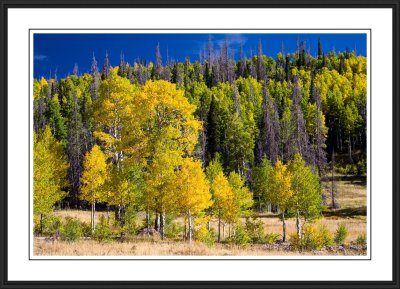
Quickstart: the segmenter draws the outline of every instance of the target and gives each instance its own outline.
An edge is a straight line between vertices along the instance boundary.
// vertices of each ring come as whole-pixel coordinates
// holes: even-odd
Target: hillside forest
[[[159,241],[177,239],[187,242],[221,243],[225,242],[238,244],[255,242],[261,236],[306,247],[307,233],[323,234],[323,228],[316,229],[308,224],[323,217],[323,211],[340,210],[334,175],[366,176],[367,97],[366,58],[349,51],[323,51],[322,43],[318,42],[318,54],[312,57],[303,40],[298,42],[296,51],[279,53],[273,57],[264,55],[261,40],[256,51],[246,58],[242,48],[235,59],[227,39],[215,52],[211,37],[197,61],[186,58],[182,63],[162,56],[159,44],[155,49],[155,62],[139,59],[129,63],[121,52],[119,63],[110,63],[107,51],[99,63],[98,54],[91,57],[91,71],[80,72],[76,63],[69,76],[60,79],[55,75],[34,80],[33,88],[33,196],[34,236],[65,234],[71,241],[76,232],[80,237],[122,239],[139,234],[159,237]],[[90,212],[90,224],[77,224],[75,219],[68,217],[65,224],[53,216],[59,210],[74,210]],[[259,216],[274,215],[281,224],[281,233],[277,236],[260,232]],[[287,219],[294,219],[296,231],[290,238],[286,228]]]

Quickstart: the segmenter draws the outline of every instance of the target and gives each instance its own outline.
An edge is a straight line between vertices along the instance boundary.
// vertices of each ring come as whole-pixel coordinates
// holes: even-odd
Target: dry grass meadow
[[[191,243],[180,241],[149,241],[145,239],[137,239],[134,241],[120,243],[116,242],[101,243],[91,240],[82,240],[70,243],[62,241],[49,241],[41,239],[35,239],[34,246],[34,254],[37,256],[314,256],[343,255],[365,255],[365,252],[348,250],[346,251],[331,251],[327,250],[302,252],[280,249],[272,246],[256,244],[248,247],[241,247],[236,245],[218,244],[211,246],[195,241]]]
[[[285,247],[274,245],[253,244],[246,247],[242,247],[230,244],[215,244],[210,246],[196,241],[190,243],[177,240],[163,240],[153,237],[134,237],[128,238],[122,242],[118,241],[100,242],[92,240],[81,240],[74,242],[69,242],[47,238],[36,238],[34,242],[34,254],[40,256],[168,256],[282,256],[315,255],[361,255],[366,253],[365,251],[339,250],[326,250],[307,252],[292,251]],[[317,221],[315,225],[324,225],[333,235],[339,224],[343,224],[348,228],[347,244],[354,243],[359,235],[367,235],[367,223],[365,214],[366,202],[366,186],[362,181],[344,179],[336,182],[337,194],[337,200],[341,207],[336,210],[327,210],[322,218]],[[263,222],[264,233],[271,233],[282,234],[282,223],[276,215],[266,214],[258,217]],[[68,210],[60,210],[53,213],[63,219],[67,217],[76,218],[83,222],[90,223],[90,211]],[[295,218],[287,219],[287,228],[288,236],[295,232]],[[326,190],[325,194],[327,204],[330,204],[329,181],[325,185]],[[102,215],[106,215],[106,212],[96,212],[97,223]],[[211,221],[211,226],[216,229],[217,223]],[[175,222],[182,222],[178,218]],[[114,214],[110,213],[111,220]],[[225,234],[229,231],[226,227]]]

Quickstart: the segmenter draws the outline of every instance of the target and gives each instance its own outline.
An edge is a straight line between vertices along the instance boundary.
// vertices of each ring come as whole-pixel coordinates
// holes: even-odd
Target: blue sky
[[[80,74],[90,71],[91,60],[94,52],[100,70],[102,66],[106,50],[108,51],[112,67],[118,65],[121,51],[125,54],[125,61],[131,63],[139,58],[149,61],[154,61],[157,43],[159,42],[163,64],[167,59],[167,49],[169,58],[182,61],[188,56],[192,62],[198,60],[200,50],[204,50],[207,44],[209,36],[211,36],[215,50],[219,50],[221,43],[227,38],[235,58],[239,58],[239,48],[242,43],[244,54],[249,58],[251,49],[256,55],[259,39],[263,46],[263,53],[274,58],[283,46],[285,53],[295,52],[297,39],[306,41],[312,55],[317,55],[318,39],[320,37],[324,52],[335,51],[343,51],[347,48],[351,51],[355,49],[358,55],[366,55],[366,34],[328,34],[324,33],[314,34],[226,34],[175,34],[171,33],[159,34],[41,34],[35,33],[34,38],[34,78],[53,76],[56,69],[59,78],[63,78],[72,73],[74,64],[78,64]]]

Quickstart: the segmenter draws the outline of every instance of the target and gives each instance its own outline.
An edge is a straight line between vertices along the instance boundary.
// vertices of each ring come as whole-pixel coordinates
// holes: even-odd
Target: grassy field
[[[366,179],[365,177],[350,177],[339,175],[334,177],[335,181],[334,182],[336,189],[336,199],[339,204],[340,208],[354,208],[352,209],[361,208],[365,208],[367,204]],[[331,178],[329,178],[323,182],[324,192],[324,196],[327,204],[330,205],[331,203]]]
[[[43,239],[35,239],[34,244],[34,254],[38,256],[136,256],[300,256],[354,255],[365,255],[365,251],[358,251],[349,249],[332,251],[328,250],[299,252],[295,251],[282,249],[277,246],[256,244],[248,247],[240,247],[235,245],[221,244],[216,244],[212,246],[208,246],[203,243],[197,242],[187,243],[189,242],[166,241],[150,241],[140,238],[126,242],[111,242],[101,243],[91,240],[82,240],[70,243],[62,241],[51,241]]]
[[[44,238],[35,238],[34,245],[34,255],[93,256],[181,256],[185,255],[192,256],[278,256],[311,255],[354,255],[365,254],[365,251],[349,250],[326,250],[307,252],[300,252],[291,250],[287,247],[276,245],[269,245],[255,244],[245,247],[241,247],[230,244],[216,244],[211,246],[198,242],[187,243],[189,242],[167,240],[163,241],[158,238],[151,238],[131,237],[123,242],[115,241],[101,243],[93,240],[80,240],[72,243]],[[334,234],[339,224],[344,224],[348,230],[347,244],[354,243],[359,235],[366,235],[367,225],[365,212],[366,204],[366,186],[363,178],[352,178],[341,176],[336,179],[337,198],[340,208],[336,210],[327,208],[323,213],[324,217],[316,221],[316,225],[324,225],[330,233]],[[263,223],[264,232],[268,234],[282,234],[282,223],[277,215],[265,214],[258,217]],[[74,210],[58,210],[53,214],[63,219],[70,217],[76,218],[83,222],[90,223],[90,211]],[[295,232],[295,218],[286,220],[288,237]],[[330,181],[324,182],[326,202],[330,205]],[[96,212],[97,223],[102,215],[106,216],[107,212]],[[210,226],[217,229],[217,221],[212,221]],[[110,212],[111,224],[115,214]],[[228,233],[228,228],[224,229],[225,239]],[[177,218],[175,222],[182,223],[182,219]]]

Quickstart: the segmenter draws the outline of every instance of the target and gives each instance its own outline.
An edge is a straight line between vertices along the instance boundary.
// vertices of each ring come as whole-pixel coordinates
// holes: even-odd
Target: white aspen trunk
[[[299,210],[297,207],[296,212],[296,230],[298,239],[300,240],[301,234],[301,229],[299,215]]]
[[[188,238],[190,243],[192,240],[192,219],[191,221],[192,217],[189,209],[188,212]]]
[[[161,239],[164,240],[165,234],[165,214],[163,211],[160,215],[160,227]]]
[[[95,204],[94,200],[92,204],[93,210],[93,231],[94,231],[96,226],[95,219]]]

